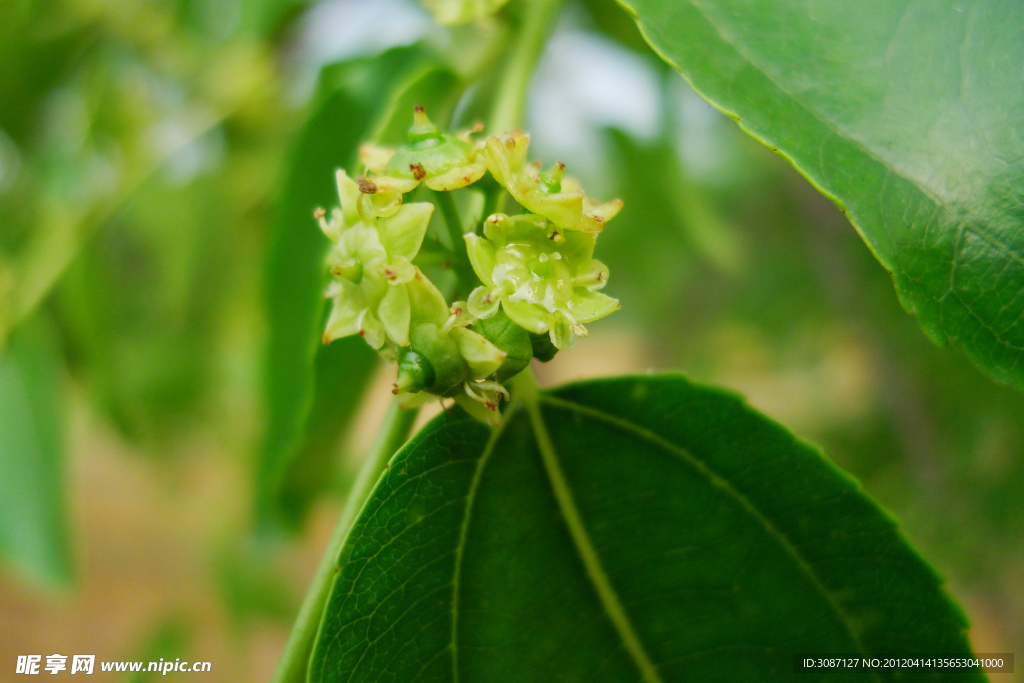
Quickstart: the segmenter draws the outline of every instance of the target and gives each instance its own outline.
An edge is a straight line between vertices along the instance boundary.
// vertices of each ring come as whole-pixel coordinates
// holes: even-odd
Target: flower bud
[[[459,354],[458,345],[450,335],[443,334],[435,323],[420,322],[413,325],[410,331],[410,348],[428,361],[434,370],[432,381],[423,385],[423,390],[439,396],[445,395],[470,378],[469,368]]]
[[[496,373],[496,380],[502,383],[513,377],[526,368],[534,354],[533,346],[529,334],[524,329],[517,325],[500,309],[492,317],[474,322],[472,329],[489,341],[507,355]]]
[[[393,392],[395,394],[421,391],[435,383],[436,376],[432,365],[426,357],[409,347],[399,347],[397,354],[398,368],[398,373]]]

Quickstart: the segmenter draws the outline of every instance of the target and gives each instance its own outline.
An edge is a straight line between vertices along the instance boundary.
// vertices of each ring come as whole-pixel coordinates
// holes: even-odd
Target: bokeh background
[[[99,660],[178,658],[213,662],[207,682],[267,680],[352,479],[390,396],[388,371],[362,356],[340,424],[323,435],[321,468],[331,471],[286,525],[267,525],[259,506],[258,472],[270,433],[268,280],[281,239],[274,223],[300,200],[290,195],[304,132],[333,88],[373,93],[375,80],[353,84],[352,68],[425,50],[461,69],[468,58],[487,63],[487,45],[501,42],[501,20],[480,29],[441,29],[411,0],[0,0],[0,547],[0,670],[6,680],[18,654],[96,654]],[[611,0],[568,2],[533,82],[526,124],[536,158],[565,161],[593,196],[624,198],[627,207],[603,235],[596,255],[612,269],[607,292],[621,299],[622,312],[591,326],[591,336],[537,371],[544,384],[615,373],[673,369],[741,393],[755,406],[822,448],[895,516],[971,616],[975,651],[1024,653],[1024,521],[1024,396],[983,377],[958,350],[935,348],[898,304],[890,279],[841,213],[785,163],[700,99],[648,50],[630,20]]]

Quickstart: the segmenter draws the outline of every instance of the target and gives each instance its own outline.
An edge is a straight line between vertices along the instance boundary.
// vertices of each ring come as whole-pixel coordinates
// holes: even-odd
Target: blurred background
[[[358,339],[317,350],[308,337],[319,325],[323,240],[310,216],[314,206],[333,202],[331,169],[352,164],[357,142],[407,126],[407,103],[425,98],[438,119],[464,125],[477,118],[509,37],[502,16],[481,26],[442,30],[411,0],[0,0],[0,667],[12,667],[18,654],[95,654],[99,660],[178,658],[213,662],[206,682],[268,680],[356,469],[390,397],[389,374]],[[935,348],[898,304],[890,279],[840,212],[785,163],[700,99],[646,47],[627,15],[610,0],[569,1],[532,83],[527,123],[533,158],[564,161],[595,197],[625,199],[626,208],[602,236],[596,253],[612,270],[607,292],[621,300],[622,312],[591,326],[591,336],[537,371],[543,383],[626,372],[672,369],[740,392],[756,407],[821,447],[894,515],[970,615],[976,652],[1024,652],[1024,629],[1024,402],[1020,393],[987,380],[958,350]]]

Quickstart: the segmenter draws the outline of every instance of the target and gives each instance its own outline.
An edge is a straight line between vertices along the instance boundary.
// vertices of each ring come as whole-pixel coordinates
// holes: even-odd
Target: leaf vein
[[[544,466],[557,502],[577,551],[605,612],[647,683],[663,683],[658,670],[646,652],[622,604],[603,567],[583,522],[569,486],[558,460],[558,456],[544,422],[537,399],[533,397],[526,397],[525,404]]]
[[[819,578],[813,568],[799,553],[788,537],[757,509],[749,499],[733,487],[731,482],[717,474],[704,463],[684,449],[641,426],[591,407],[548,395],[543,395],[540,400],[546,403],[590,417],[635,435],[688,463],[724,492],[732,497],[754,518],[762,524],[771,537],[775,538],[781,547],[807,576],[814,588],[821,594],[856,647],[863,655],[869,652],[852,628],[848,617]]]

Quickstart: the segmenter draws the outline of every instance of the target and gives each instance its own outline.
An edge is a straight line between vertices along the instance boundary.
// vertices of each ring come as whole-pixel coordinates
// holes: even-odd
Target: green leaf
[[[266,393],[270,421],[257,472],[258,513],[265,526],[280,521],[292,527],[301,521],[313,499],[327,487],[341,434],[353,414],[376,361],[376,354],[358,336],[321,344],[327,305],[323,295],[328,280],[324,260],[330,243],[317,226],[312,214],[315,207],[338,206],[334,170],[343,166],[354,170],[358,145],[367,140],[396,143],[410,124],[413,104],[422,103],[436,111],[443,121],[454,106],[458,82],[448,69],[429,62],[419,48],[394,49],[372,60],[360,60],[331,68],[322,79],[332,87],[301,132],[292,153],[282,196],[276,211],[267,266],[267,304],[270,327]]]
[[[28,321],[15,331],[0,354],[0,554],[31,577],[53,586],[64,586],[72,581],[72,565],[67,526],[64,487],[64,412],[60,373],[62,362],[53,331],[37,317]]]
[[[973,3],[956,0],[906,3],[794,0],[766,3],[749,0],[624,0],[648,42],[710,102],[737,120],[746,131],[782,155],[845,212],[883,266],[892,272],[899,298],[935,343],[957,342],[973,361],[997,380],[1024,388],[1024,82],[1015,66],[1024,61],[1024,4],[993,1]]]
[[[905,542],[894,522],[816,450],[728,394],[669,375],[588,382],[533,396],[521,388],[501,429],[492,432],[461,413],[437,417],[394,457],[346,541],[312,661],[310,681],[791,681],[794,653],[969,652],[964,615],[943,592],[940,579]],[[820,675],[815,680],[879,680],[875,671],[862,670]],[[979,673],[943,671],[942,680],[984,680]]]

